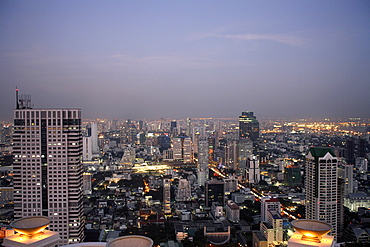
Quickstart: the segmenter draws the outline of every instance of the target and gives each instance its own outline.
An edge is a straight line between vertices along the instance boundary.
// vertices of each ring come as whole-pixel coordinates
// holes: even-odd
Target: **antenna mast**
[[[16,85],[16,109],[19,109],[19,102],[18,93],[18,89]]]

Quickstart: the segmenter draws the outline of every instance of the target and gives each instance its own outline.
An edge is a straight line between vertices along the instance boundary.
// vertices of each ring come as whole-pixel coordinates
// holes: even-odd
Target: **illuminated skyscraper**
[[[259,123],[253,113],[254,112],[242,112],[242,114],[239,118],[239,137],[242,139],[246,138],[251,140],[254,142],[258,140],[259,136]]]
[[[337,236],[338,224],[339,221],[338,216],[338,211],[340,210],[338,190],[338,163],[337,159],[334,155],[334,153],[330,148],[322,147],[311,147],[307,156],[306,157],[306,177],[305,181],[306,197],[306,218],[310,219],[323,221],[331,225],[333,229],[330,235]]]
[[[188,163],[192,162],[191,138],[186,136],[181,136],[173,138],[172,137],[173,156],[175,160],[183,161],[184,163]]]
[[[171,187],[171,183],[170,179],[166,178],[164,178],[163,181],[163,195],[164,213],[166,214],[170,214],[171,212],[171,202],[170,198],[171,194],[170,191]]]
[[[83,205],[82,201],[83,191],[82,143],[81,122],[81,111],[77,109],[37,109],[23,108],[18,105],[14,112],[14,153],[14,160],[13,164],[14,174],[14,215],[16,219],[31,216],[46,216],[52,220],[48,230],[59,232],[62,240],[61,244],[76,243],[83,241],[84,235]]]
[[[242,114],[239,118],[239,138],[242,139],[250,139],[253,143],[253,153],[256,155],[258,152],[259,129],[259,123],[253,113],[254,112],[242,112]]]

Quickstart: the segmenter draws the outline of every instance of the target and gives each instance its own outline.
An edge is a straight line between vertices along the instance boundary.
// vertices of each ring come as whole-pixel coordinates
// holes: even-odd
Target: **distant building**
[[[228,140],[225,147],[225,165],[227,169],[231,169],[235,170],[238,166],[239,149],[238,140]]]
[[[224,190],[224,182],[221,180],[210,180],[206,182],[206,205],[207,207],[211,207],[213,202],[217,202],[221,204],[219,205],[224,205],[224,199],[225,195]]]
[[[354,193],[354,165],[352,164],[341,164],[339,165],[338,176],[343,179],[344,183],[344,196],[346,196],[350,193]]]
[[[249,159],[252,155],[253,157],[253,142],[249,139],[240,139],[238,142],[238,165],[237,174],[239,177],[240,175],[242,179],[245,180],[247,179],[247,170],[249,166],[248,157]]]
[[[261,200],[261,221],[266,222],[268,222],[268,219],[269,211],[276,211],[280,213],[281,213],[281,205],[278,199],[269,197],[262,197]]]
[[[164,150],[163,153],[163,160],[166,161],[172,161],[174,160],[174,156],[173,151],[172,149],[167,149],[169,150]]]
[[[256,156],[251,156],[247,158],[246,178],[246,179],[249,184],[258,184],[261,178],[260,171],[259,162]]]
[[[228,176],[230,177],[223,179],[225,188],[225,193],[230,193],[237,190],[238,188],[238,181],[237,177]]]
[[[255,116],[253,112],[242,112],[242,114],[239,118],[239,138],[242,139],[250,139],[253,143],[253,154],[257,155],[258,151],[259,131],[259,123]]]
[[[209,162],[208,155],[208,144],[207,140],[200,140],[198,146],[198,162],[197,167],[198,185],[200,186],[204,186],[206,181],[208,180],[208,176],[209,172],[208,167]]]
[[[14,188],[12,187],[0,187],[0,203],[7,203],[13,201],[14,192]]]
[[[84,172],[83,175],[83,187],[84,195],[87,195],[92,194],[92,173]]]
[[[83,139],[83,151],[82,160],[85,161],[91,161],[93,156],[93,152],[92,143],[93,138],[90,136],[84,136]]]
[[[228,219],[232,222],[239,222],[240,218],[240,210],[239,206],[232,201],[230,200],[228,200],[225,207],[226,215],[227,219]]]
[[[190,137],[184,136],[178,136],[180,137],[176,137],[172,138],[173,152],[174,160],[183,161],[184,163],[188,163],[192,162],[192,156],[191,141]]]
[[[88,128],[88,136],[92,136],[91,137],[92,153],[94,154],[99,153],[98,140],[98,132],[97,123],[91,123],[89,127]]]
[[[267,212],[267,221],[262,221],[260,224],[260,230],[262,234],[266,239],[270,247],[271,246],[279,245],[277,244],[283,242],[283,220],[279,212],[275,210],[271,210]]]
[[[350,211],[355,212],[357,212],[360,207],[370,208],[370,195],[367,194],[363,192],[358,192],[360,193],[349,193],[344,199],[344,206],[348,207]]]
[[[170,200],[171,195],[170,191],[171,187],[171,184],[170,179],[164,178],[163,181],[163,197],[164,213],[166,214],[170,214],[171,212],[171,198]]]
[[[301,171],[299,167],[297,166],[291,165],[284,168],[284,184],[291,187],[300,186],[302,185],[301,178]]]
[[[189,181],[186,179],[180,179],[179,182],[177,191],[176,196],[176,201],[190,201],[191,199],[191,189]]]

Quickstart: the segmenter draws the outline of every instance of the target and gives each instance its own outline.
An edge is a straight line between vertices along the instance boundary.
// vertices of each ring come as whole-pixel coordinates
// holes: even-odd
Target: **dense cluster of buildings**
[[[369,173],[368,169],[370,124],[359,120],[335,123],[327,121],[314,123],[304,120],[293,122],[266,120],[260,123],[253,112],[242,112],[238,119],[216,119],[206,118],[177,120],[163,119],[150,121],[116,120],[82,121],[80,109],[32,109],[28,101],[17,100],[13,124],[1,124],[0,147],[1,179],[0,194],[3,231],[4,238],[9,221],[34,216],[44,216],[50,219],[49,230],[60,233],[60,245],[75,244],[86,241],[106,241],[114,237],[136,233],[150,236],[148,229],[152,226],[171,230],[153,242],[165,247],[169,240],[180,245],[198,241],[218,245],[237,243],[242,246],[287,246],[293,233],[290,221],[302,218],[321,221],[331,225],[330,242],[365,242],[370,240],[370,216]]]

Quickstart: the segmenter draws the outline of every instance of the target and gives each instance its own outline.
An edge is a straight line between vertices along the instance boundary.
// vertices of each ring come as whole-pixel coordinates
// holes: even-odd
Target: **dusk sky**
[[[242,111],[253,111],[257,117],[313,118],[370,117],[370,1],[203,1],[90,1],[69,0],[57,1],[34,1],[0,0],[0,119],[12,119],[15,102],[15,86],[19,88],[21,94],[31,94],[34,108],[81,108],[84,119],[103,118],[134,119],[204,117],[238,117]]]

